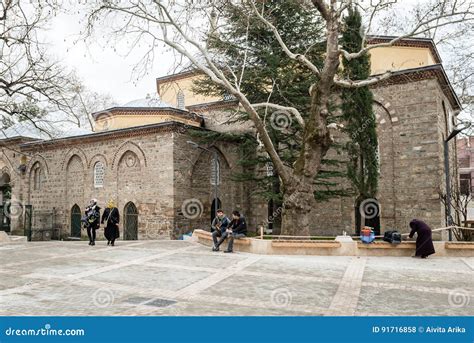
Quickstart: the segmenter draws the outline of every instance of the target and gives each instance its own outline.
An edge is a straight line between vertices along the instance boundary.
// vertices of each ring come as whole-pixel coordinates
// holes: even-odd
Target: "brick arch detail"
[[[125,142],[121,145],[119,147],[114,154],[112,161],[111,169],[113,170],[118,168],[118,164],[124,154],[128,151],[135,153],[139,160],[141,165],[145,167],[147,166],[147,161],[146,156],[144,152],[136,143],[130,141],[126,141],[128,142]]]
[[[49,174],[49,168],[48,164],[46,160],[42,155],[38,154],[35,154],[30,160],[27,165],[26,171],[26,175],[30,175],[31,172],[33,167],[36,163],[39,163],[44,169],[46,173],[45,173],[47,178]]]
[[[76,155],[80,158],[82,163],[84,167],[88,165],[88,160],[86,155],[82,149],[75,147],[71,149],[64,155],[64,157],[61,166],[61,170],[64,170],[65,168],[69,163],[71,159],[74,155]]]

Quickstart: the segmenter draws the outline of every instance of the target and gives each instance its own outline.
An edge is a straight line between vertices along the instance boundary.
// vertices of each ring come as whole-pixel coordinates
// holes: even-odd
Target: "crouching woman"
[[[414,256],[415,257],[427,258],[430,255],[435,253],[435,251],[432,239],[432,231],[430,227],[425,223],[421,220],[413,219],[410,223],[411,231],[408,237],[412,238],[416,232],[417,233],[416,246],[416,252]]]

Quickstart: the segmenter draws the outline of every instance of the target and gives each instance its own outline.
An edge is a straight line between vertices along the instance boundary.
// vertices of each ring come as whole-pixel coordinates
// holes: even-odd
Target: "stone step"
[[[2,231],[0,231],[0,242],[9,242],[10,240],[10,239],[6,232]]]
[[[9,235],[10,241],[15,242],[27,242],[27,236],[15,236],[11,235],[10,237]]]
[[[27,238],[26,236],[22,236],[10,235],[8,234],[4,231],[0,231],[0,242],[27,242]]]

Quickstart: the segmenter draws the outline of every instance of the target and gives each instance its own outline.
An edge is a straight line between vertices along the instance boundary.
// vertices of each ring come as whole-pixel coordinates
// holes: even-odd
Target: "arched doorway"
[[[5,214],[8,214],[10,210],[9,206],[11,198],[11,193],[10,176],[7,172],[3,172],[0,178],[0,231],[4,231],[9,232],[10,230],[10,216]]]
[[[355,207],[356,229],[356,234],[359,235],[361,228],[365,226],[372,227],[374,231],[375,235],[380,235],[380,206],[378,201],[374,198],[369,198],[362,201],[357,201]]]
[[[220,199],[218,198],[217,198],[212,201],[211,210],[211,217],[210,219],[212,224],[212,220],[216,217],[216,209],[218,209],[222,208]],[[217,201],[217,207],[216,204],[216,199]]]
[[[133,202],[128,202],[124,208],[124,240],[138,240],[138,210]]]
[[[76,203],[72,208],[71,211],[71,237],[80,238],[81,236],[81,218],[82,216],[80,208]]]

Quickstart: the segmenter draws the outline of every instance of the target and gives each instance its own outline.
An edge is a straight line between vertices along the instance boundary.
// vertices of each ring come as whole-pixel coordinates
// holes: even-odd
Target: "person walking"
[[[97,199],[91,199],[89,206],[86,207],[85,212],[85,226],[87,230],[87,234],[89,238],[89,245],[94,246],[96,238],[96,231],[99,227],[100,215],[100,208],[97,204]]]
[[[107,222],[104,231],[104,235],[108,241],[107,244],[108,245],[114,246],[115,241],[119,236],[119,229],[118,225],[120,221],[120,217],[118,208],[115,205],[114,201],[111,198],[108,202],[107,206],[103,213],[101,223]]]
[[[425,258],[430,255],[435,253],[435,251],[432,239],[432,231],[430,227],[426,223],[422,221],[417,219],[413,219],[410,223],[411,231],[408,237],[412,238],[416,232],[417,233],[416,246],[416,251],[414,257],[418,257]]]

